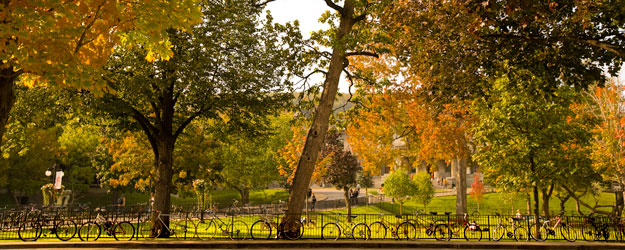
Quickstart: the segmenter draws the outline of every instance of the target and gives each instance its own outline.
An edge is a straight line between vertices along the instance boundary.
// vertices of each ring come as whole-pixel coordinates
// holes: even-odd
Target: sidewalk
[[[290,241],[286,240],[260,241],[250,240],[236,241],[133,241],[123,242],[117,241],[83,242],[76,241],[64,242],[22,242],[0,243],[0,249],[76,248],[89,249],[99,248],[106,249],[118,248],[125,249],[220,249],[282,249],[305,248],[323,248],[327,249],[336,248],[363,249],[477,249],[576,249],[582,250],[625,249],[625,244],[621,243],[553,242],[497,242],[455,241],[400,241],[392,240],[380,241],[376,240],[368,241],[341,240],[337,241],[307,240]]]

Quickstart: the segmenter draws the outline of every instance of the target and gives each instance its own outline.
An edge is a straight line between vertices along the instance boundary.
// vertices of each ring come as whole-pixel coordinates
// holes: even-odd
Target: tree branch
[[[372,57],[379,58],[379,55],[377,53],[371,52],[367,52],[364,51],[360,52],[348,52],[346,53],[346,57],[353,56],[368,56]]]
[[[324,0],[326,4],[330,7],[343,15],[344,15],[344,8],[343,8],[339,6],[333,2],[331,1],[333,0]]]
[[[267,4],[271,2],[273,2],[276,0],[266,0],[266,1],[256,4],[253,5],[253,6],[258,8],[263,7]]]
[[[175,141],[178,137],[187,126],[197,117],[202,113],[203,113],[203,110],[201,110],[193,114],[189,117],[180,125],[176,131],[173,136]]]

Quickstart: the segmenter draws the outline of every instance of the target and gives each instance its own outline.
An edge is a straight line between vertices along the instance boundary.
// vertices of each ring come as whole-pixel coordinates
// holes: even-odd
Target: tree
[[[272,182],[278,180],[279,176],[275,154],[288,137],[290,133],[288,125],[291,114],[282,114],[284,115],[272,119],[271,130],[268,135],[261,136],[229,135],[225,136],[219,150],[219,154],[224,167],[221,173],[226,186],[236,189],[240,193],[242,205],[249,203],[249,190],[264,188]]]
[[[403,212],[403,205],[405,201],[416,194],[417,190],[413,182],[411,181],[409,175],[401,171],[395,171],[387,177],[384,183],[384,192],[386,196],[394,197],[392,198],[400,204],[400,214],[404,213]]]
[[[339,139],[340,134],[335,132],[328,134],[325,141],[326,145],[324,149],[324,155],[332,155],[331,161],[329,164],[325,165],[321,175],[323,180],[330,183],[340,190],[344,190],[344,198],[347,210],[347,220],[351,222],[351,216],[350,189],[357,184],[356,176],[357,172],[361,170],[361,166],[358,162],[356,157],[351,154],[352,153],[344,149],[343,144]]]
[[[172,191],[173,163],[176,141],[191,122],[200,117],[220,119],[231,133],[241,133],[256,134],[265,129],[268,115],[275,114],[287,105],[291,95],[280,91],[290,87],[289,72],[298,72],[299,38],[297,26],[273,24],[270,15],[263,18],[261,1],[245,1],[208,2],[203,5],[204,22],[192,29],[190,33],[174,30],[167,31],[172,45],[173,57],[169,60],[146,61],[143,56],[146,52],[144,48],[119,49],[106,67],[108,83],[113,91],[95,102],[100,109],[123,125],[141,129],[146,136],[154,155],[155,173],[155,209],[167,213],[170,208],[170,195]]]
[[[485,80],[502,72],[509,66],[530,71],[543,80],[541,90],[554,91],[561,84],[583,88],[603,80],[603,66],[613,75],[618,72],[625,56],[625,38],[621,32],[625,26],[625,17],[621,15],[624,3],[607,1],[481,1],[465,0],[443,1],[430,0],[422,1],[388,1],[376,13],[384,30],[392,34],[395,56],[408,64],[414,74],[420,76],[424,83],[423,88],[432,101],[447,103],[455,98],[469,99],[478,98],[486,93],[483,84]]]
[[[283,146],[277,152],[276,156],[278,163],[277,167],[280,175],[286,179],[285,184],[290,188],[292,185],[294,178],[306,139],[305,132],[305,125],[293,125],[291,128],[292,136],[290,139],[286,140]],[[312,178],[312,181],[319,182],[321,181],[320,173],[323,167],[331,161],[331,155],[324,156],[321,156],[321,160],[316,163]],[[323,152],[319,152],[320,156]]]
[[[0,146],[5,131],[10,112],[15,102],[15,87],[18,80],[25,86],[41,85],[87,89],[99,92],[107,88],[100,78],[102,70],[101,66],[105,63],[114,47],[119,46],[127,47],[142,44],[148,52],[148,58],[160,57],[166,59],[171,56],[170,45],[165,30],[169,28],[187,29],[201,20],[201,13],[196,0],[154,2],[150,1],[133,2],[129,1],[37,1],[3,0],[0,5]]]
[[[413,184],[415,187],[415,193],[413,197],[416,201],[422,204],[424,208],[424,213],[426,210],[427,204],[429,204],[434,197],[435,191],[432,183],[430,174],[425,171],[421,171],[416,174],[413,178]]]
[[[332,29],[324,32],[313,34],[313,38],[318,40],[321,45],[331,47],[332,51],[329,61],[324,60],[321,65],[327,67],[323,87],[323,91],[318,103],[295,174],[287,206],[288,210],[285,218],[292,220],[299,220],[318,156],[323,147],[323,143],[329,126],[329,120],[338,88],[338,84],[342,73],[349,64],[348,56],[365,55],[373,55],[372,46],[368,46],[372,40],[372,34],[367,32],[366,24],[373,22],[368,19],[368,9],[372,4],[364,0],[346,0],[341,7],[331,0],[325,0],[326,4],[334,10],[336,14],[325,13],[322,19],[331,25]],[[352,32],[357,30],[357,34]]]
[[[625,111],[622,105],[625,101],[625,97],[622,93],[623,88],[623,83],[613,79],[606,83],[604,87],[597,86],[589,89],[586,93],[588,100],[586,107],[586,112],[597,118],[600,122],[592,129],[595,139],[592,144],[592,149],[593,168],[603,175],[604,180],[615,182],[625,187],[625,175],[623,174],[625,170],[625,137],[623,137],[623,120],[625,117]],[[617,201],[618,211],[622,211],[624,205]]]
[[[69,113],[67,105],[58,105],[66,103],[65,93],[61,91],[54,91],[47,87],[36,87],[29,89],[22,86],[16,88],[17,97],[14,108],[15,115],[9,119],[5,137],[6,141],[2,146],[0,157],[0,187],[5,189],[16,198],[16,203],[19,203],[18,196],[28,196],[41,192],[40,188],[43,184],[51,182],[50,178],[44,175],[45,170],[62,161],[64,156],[59,140],[59,136],[62,132],[60,124],[64,123]]]
[[[475,172],[474,175],[474,179],[472,185],[471,184],[472,189],[470,193],[472,199],[476,201],[477,205],[477,207],[478,213],[480,208],[479,205],[481,201],[482,199],[483,201],[485,191],[484,184],[482,181],[480,176],[481,176],[480,172]]]
[[[543,202],[548,201],[554,186],[560,184],[566,185],[574,178],[578,178],[577,173],[583,173],[589,166],[589,161],[579,161],[579,150],[571,150],[570,144],[580,148],[589,142],[589,136],[583,125],[570,118],[575,115],[569,107],[575,101],[576,95],[570,87],[560,86],[553,95],[549,91],[541,90],[542,79],[533,76],[531,72],[511,68],[507,73],[494,82],[488,99],[484,98],[474,106],[479,119],[474,131],[477,149],[474,159],[484,171],[486,180],[505,190],[531,190],[534,198],[534,214],[537,219],[539,215],[539,191],[543,194]],[[543,212],[548,213],[548,203],[543,205]]]

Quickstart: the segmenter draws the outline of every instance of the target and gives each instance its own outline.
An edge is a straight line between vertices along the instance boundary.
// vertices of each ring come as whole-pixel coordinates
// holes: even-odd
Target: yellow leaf
[[[154,52],[150,51],[149,51],[145,58],[145,60],[149,61],[147,62],[151,62],[155,61],[156,58],[154,56]]]

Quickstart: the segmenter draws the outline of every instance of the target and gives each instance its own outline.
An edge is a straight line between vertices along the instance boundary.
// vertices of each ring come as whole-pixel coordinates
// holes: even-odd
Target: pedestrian
[[[315,206],[317,200],[315,195],[313,192],[311,200],[312,201],[311,204],[311,209],[314,210]]]
[[[125,211],[125,207],[126,199],[125,195],[122,193],[120,197],[117,199],[116,206],[118,212],[121,212]]]

